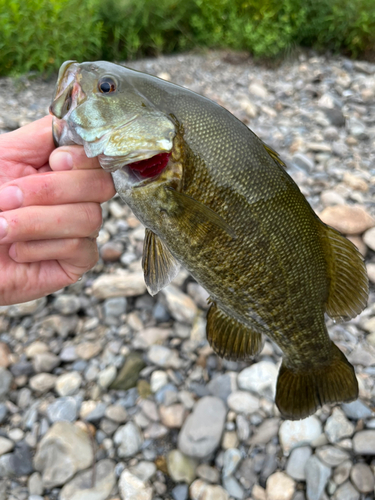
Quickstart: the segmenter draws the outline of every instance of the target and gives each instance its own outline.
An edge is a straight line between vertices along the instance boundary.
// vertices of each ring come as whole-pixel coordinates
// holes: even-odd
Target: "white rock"
[[[95,468],[95,475],[91,469],[77,474],[73,479],[62,488],[59,499],[62,500],[106,500],[111,492],[116,483],[115,470],[115,463],[111,460],[105,459],[96,463]]]
[[[185,323],[192,324],[197,313],[197,308],[195,304],[191,298],[187,295],[182,292],[177,288],[173,285],[169,285],[162,290],[162,293],[164,297],[169,311],[173,318],[181,322]]]
[[[48,373],[40,373],[30,378],[29,383],[30,387],[35,391],[37,392],[44,393],[48,391],[54,387],[56,382],[57,378],[56,376]]]
[[[294,494],[296,486],[295,481],[289,477],[283,472],[276,472],[267,478],[266,488],[267,500],[291,500]]]
[[[170,349],[164,346],[158,345],[152,345],[148,352],[148,357],[151,362],[156,365],[165,368],[172,368],[177,369],[181,367],[183,361],[179,357],[178,352]]]
[[[122,500],[151,500],[153,495],[151,487],[145,485],[145,483],[135,475],[130,472],[129,470],[125,469],[121,474],[120,479],[118,485],[120,493]]]
[[[227,403],[230,409],[231,409],[237,413],[242,413],[249,414],[253,413],[259,409],[259,401],[256,397],[249,393],[245,391],[234,391],[228,396]]]
[[[39,444],[37,450],[34,460],[35,469],[41,472],[44,486],[49,489],[66,483],[78,471],[88,468],[93,463],[93,448],[88,434],[81,427],[65,421],[58,421],[47,432]]]
[[[331,443],[335,443],[346,437],[352,437],[354,430],[354,426],[346,417],[343,411],[338,408],[334,408],[331,416],[327,419],[325,427],[325,433],[328,439]]]
[[[98,383],[100,387],[104,389],[108,388],[115,379],[117,374],[117,370],[115,366],[111,365],[100,372],[98,376]]]
[[[311,416],[302,420],[292,421],[286,420],[281,424],[279,432],[279,439],[285,455],[288,455],[291,450],[297,446],[300,446],[309,444],[320,436],[322,432],[322,426],[319,420],[315,416]]]
[[[166,372],[162,370],[155,370],[151,375],[150,385],[151,389],[152,392],[155,393],[164,386],[168,383],[168,376]]]
[[[0,455],[6,454],[7,453],[11,451],[14,447],[14,443],[10,440],[4,437],[0,436]]]
[[[69,372],[62,375],[57,378],[55,385],[55,390],[61,397],[70,396],[77,392],[82,382],[82,377],[79,372],[73,371],[74,372]]]
[[[113,438],[114,442],[118,447],[118,455],[121,457],[130,457],[135,455],[140,450],[143,443],[143,436],[140,430],[136,424],[131,421],[126,424],[118,428]]]
[[[274,363],[270,361],[261,361],[246,368],[240,372],[237,379],[239,388],[245,390],[253,392],[263,397],[267,397],[274,399],[276,388],[276,383],[278,371]]]
[[[113,297],[121,297],[136,296],[144,294],[146,291],[146,286],[144,281],[143,272],[123,272],[115,274],[101,274],[92,284],[92,294],[99,299],[105,299]]]

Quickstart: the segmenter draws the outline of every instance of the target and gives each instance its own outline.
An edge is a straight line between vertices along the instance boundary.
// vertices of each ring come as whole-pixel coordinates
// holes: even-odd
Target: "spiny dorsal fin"
[[[221,357],[233,360],[245,360],[255,356],[263,349],[263,341],[262,334],[255,331],[223,312],[213,301],[207,315],[207,338],[209,343],[215,352]]]
[[[333,404],[343,402],[349,402],[358,398],[358,384],[353,367],[347,360],[344,354],[332,343],[332,356],[331,363],[322,366],[314,367],[313,365],[304,371],[291,369],[285,360],[283,360],[279,373],[277,382],[275,402],[281,414],[285,419],[294,420],[303,419],[314,413],[319,408],[325,404]]]
[[[333,320],[347,320],[352,318],[359,314],[366,306],[368,298],[369,289],[369,285],[366,268],[363,257],[352,242],[349,241],[336,230],[323,224],[322,229],[322,240],[324,244],[330,282],[329,296],[326,305],[326,312]]]
[[[145,283],[150,294],[154,295],[171,282],[177,275],[180,269],[180,265],[160,239],[150,229],[146,228],[143,251],[142,267],[143,267]]]
[[[263,143],[263,145],[267,152],[272,158],[273,160],[285,169],[287,168],[286,164],[281,159],[278,153],[273,149],[269,146],[267,144]]]

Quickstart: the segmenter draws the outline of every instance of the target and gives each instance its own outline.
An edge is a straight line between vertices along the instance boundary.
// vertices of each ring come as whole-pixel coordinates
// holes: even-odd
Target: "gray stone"
[[[78,312],[81,307],[81,302],[78,296],[67,294],[62,294],[57,296],[54,302],[53,307],[60,313],[64,315],[69,315]]]
[[[184,484],[179,484],[172,489],[172,494],[173,500],[188,500],[188,485]]]
[[[279,436],[280,442],[283,448],[284,454],[288,454],[292,448],[306,444],[309,444],[320,436],[322,432],[322,427],[320,422],[315,416],[311,416],[303,420],[291,421],[287,420],[282,423],[280,427]]]
[[[370,417],[372,413],[368,406],[358,399],[350,403],[342,403],[341,407],[348,418],[357,420],[358,419],[364,419]]]
[[[148,486],[140,479],[136,475],[132,474],[129,470],[125,469],[121,474],[118,486],[122,500],[152,500],[152,488]]]
[[[126,422],[127,418],[127,413],[124,407],[120,405],[112,405],[108,407],[107,407],[105,411],[105,416],[113,421],[118,423],[122,423]]]
[[[105,459],[95,463],[95,472],[90,469],[86,471],[78,473],[72,480],[63,487],[60,493],[60,500],[106,500],[111,492],[116,483],[115,470],[115,463],[111,460]]]
[[[227,402],[229,408],[237,413],[251,414],[259,410],[259,399],[251,394],[245,391],[233,391],[229,396]]]
[[[325,427],[325,433],[328,439],[331,443],[335,443],[341,440],[346,437],[351,437],[354,431],[354,425],[348,421],[344,414],[342,410],[338,408],[334,408],[331,416],[327,420]]]
[[[215,468],[208,465],[208,464],[203,463],[198,466],[196,470],[197,476],[207,482],[212,483],[218,483],[220,478],[219,471]]]
[[[124,297],[114,297],[116,298],[106,299],[103,305],[104,309],[104,313],[107,317],[109,316],[113,316],[118,317],[125,313],[126,313],[127,303],[127,299]]]
[[[350,458],[350,454],[341,449],[333,446],[327,445],[317,449],[316,454],[321,461],[326,465],[330,467],[336,467],[341,464]]]
[[[227,477],[233,474],[237,468],[242,458],[241,452],[237,449],[236,448],[232,448],[225,451],[224,455],[223,472],[222,470],[223,477]]]
[[[72,397],[63,397],[59,398],[47,407],[47,416],[51,423],[62,421],[74,422],[76,420],[78,412],[78,403],[76,399]]]
[[[332,498],[334,500],[359,500],[360,498],[360,494],[353,486],[350,481],[347,481],[347,482],[338,487],[334,494]]]
[[[142,357],[137,353],[131,352],[127,358],[123,366],[119,372],[116,378],[110,387],[112,389],[127,390],[135,387],[138,381],[141,370],[145,367],[145,363]]]
[[[33,365],[35,372],[39,373],[40,372],[51,372],[59,365],[61,361],[59,357],[52,353],[48,352],[43,352],[45,353],[40,353],[36,354],[33,358]]]
[[[145,461],[140,461],[139,463],[132,467],[131,466],[130,472],[135,475],[144,482],[146,482],[150,480],[155,474],[157,470],[156,466],[153,462]]]
[[[223,486],[230,496],[236,499],[242,500],[243,499],[245,494],[243,488],[237,480],[237,479],[232,476],[228,476],[223,478]]]
[[[35,472],[29,476],[28,481],[28,490],[30,495],[42,495],[43,491],[43,485],[41,476],[39,472]]]
[[[183,323],[192,324],[197,313],[197,308],[195,304],[191,298],[187,295],[182,292],[176,287],[173,285],[169,285],[161,291],[165,299],[167,307],[170,313],[174,319]]]
[[[0,424],[4,423],[5,420],[8,412],[8,408],[7,407],[4,403],[0,403]]]
[[[195,460],[183,454],[184,453],[176,449],[169,452],[167,456],[167,462],[168,472],[173,481],[178,482],[184,482],[190,484],[194,479],[196,475],[196,470],[197,464]]]
[[[228,397],[235,388],[235,383],[234,385],[233,378],[228,374],[220,374],[211,380],[207,385],[208,389],[212,395],[221,398],[225,403]]]
[[[84,401],[81,406],[81,410],[80,414],[81,418],[89,422],[95,423],[99,421],[104,417],[107,406],[106,403],[93,401]]]
[[[158,366],[165,368],[172,368],[177,369],[181,367],[182,361],[179,357],[178,352],[170,349],[167,347],[160,345],[152,345],[148,352],[148,358],[150,362]]]
[[[42,473],[44,487],[51,488],[64,484],[78,471],[88,468],[93,463],[93,450],[89,435],[80,427],[68,422],[61,421],[55,423],[47,432],[38,445],[34,461],[35,468]]]
[[[297,481],[306,481],[305,466],[307,461],[312,454],[312,450],[310,446],[301,446],[293,449],[291,453],[286,467],[286,471],[288,475]]]
[[[239,388],[245,390],[253,392],[258,395],[264,397],[275,398],[276,382],[278,371],[274,363],[267,361],[260,361],[241,371],[238,376],[238,382]]]
[[[178,437],[178,447],[186,455],[198,458],[203,458],[211,454],[219,445],[224,428],[226,413],[226,409],[224,404],[221,399],[210,396],[207,396],[200,399],[195,406],[192,413],[186,419]]]
[[[353,438],[353,449],[356,455],[375,455],[375,430],[364,430],[356,433]]]
[[[349,477],[350,472],[352,467],[352,463],[351,460],[348,460],[343,463],[339,466],[334,469],[333,478],[336,484],[339,485],[344,483]]]
[[[372,228],[368,230],[363,234],[363,240],[366,245],[372,250],[375,251],[375,228]]]
[[[306,491],[308,500],[320,500],[326,485],[331,475],[331,469],[325,465],[315,456],[311,456],[307,461],[305,466],[306,484]]]
[[[30,387],[36,392],[41,393],[45,393],[54,388],[57,378],[56,376],[49,373],[40,373],[30,378],[29,383]]]
[[[314,169],[315,167],[315,163],[313,159],[301,153],[296,153],[292,158],[292,164],[297,167],[307,172],[307,173],[311,173]]]
[[[250,438],[251,445],[260,445],[268,443],[274,436],[276,436],[279,430],[280,423],[280,419],[276,418],[271,418],[265,420],[261,425],[254,430],[254,435]]]
[[[12,453],[5,454],[0,457],[0,476],[14,476],[18,477],[28,475],[32,473],[34,469],[33,467],[31,450],[28,444],[24,441],[21,441],[16,444]]]
[[[0,314],[5,314],[10,317],[19,317],[31,315],[35,314],[41,311],[45,306],[47,302],[47,297],[42,297],[42,298],[18,304],[7,306],[0,306]]]
[[[9,391],[13,380],[13,376],[12,375],[7,369],[0,367],[0,399],[1,399],[5,398]]]
[[[370,467],[365,463],[356,463],[351,470],[350,475],[351,480],[355,487],[362,493],[369,493],[374,491],[374,475]]]
[[[190,495],[191,500],[229,500],[229,494],[225,489],[218,485],[210,485],[206,483],[200,479],[196,479],[192,484],[189,489]]]
[[[117,374],[117,370],[115,366],[111,365],[110,365],[99,373],[97,378],[99,386],[103,389],[107,389],[114,381],[116,377]]]
[[[141,432],[137,425],[131,421],[123,426],[119,427],[115,434],[113,439],[115,444],[118,448],[117,452],[120,457],[130,457],[135,455],[140,450],[143,443],[143,437]]]

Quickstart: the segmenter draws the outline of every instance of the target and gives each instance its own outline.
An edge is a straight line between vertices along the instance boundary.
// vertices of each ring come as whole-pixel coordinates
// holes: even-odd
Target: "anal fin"
[[[322,239],[325,249],[328,267],[328,273],[330,281],[330,286],[328,299],[326,305],[326,312],[333,320],[347,320],[352,318],[359,314],[366,306],[368,298],[369,289],[369,285],[366,268],[363,257],[352,242],[349,241],[336,230],[323,224],[322,229]]]
[[[154,295],[171,282],[177,275],[181,267],[178,261],[173,256],[157,235],[147,228],[146,228],[143,251],[142,267],[143,267],[145,283],[150,294]]]
[[[316,367],[312,364],[310,369],[305,371],[299,370],[294,370],[283,360],[279,373],[277,382],[275,402],[281,414],[285,419],[294,420],[303,419],[314,413],[319,408],[323,405],[328,403],[333,404],[343,402],[349,402],[358,398],[358,384],[353,367],[348,361],[339,348],[332,343],[332,354],[331,363]]]
[[[207,338],[209,343],[215,352],[221,357],[232,360],[245,360],[255,356],[263,349],[263,338],[262,334],[239,322],[235,319],[224,312],[213,302],[211,305],[207,315]]]

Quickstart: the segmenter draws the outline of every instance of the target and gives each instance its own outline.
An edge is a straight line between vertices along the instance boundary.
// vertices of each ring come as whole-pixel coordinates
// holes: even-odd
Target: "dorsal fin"
[[[369,286],[366,267],[362,256],[353,243],[348,240],[336,230],[324,224],[321,227],[321,235],[324,246],[327,263],[327,268],[330,281],[329,295],[326,305],[326,312],[333,320],[347,320],[356,316],[366,307],[368,298]]]
[[[262,143],[267,152],[276,163],[285,169],[288,167],[286,165],[280,157],[278,153],[272,148],[266,144],[262,141]]]
[[[262,334],[239,322],[235,319],[224,312],[213,301],[207,315],[207,338],[209,343],[215,352],[221,357],[232,360],[245,360],[256,356],[263,349],[263,338]]]

